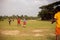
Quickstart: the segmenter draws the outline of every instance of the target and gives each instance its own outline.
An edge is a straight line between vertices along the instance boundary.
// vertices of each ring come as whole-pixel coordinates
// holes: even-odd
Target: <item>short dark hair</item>
[[[57,6],[55,9],[55,10],[60,11],[60,6]]]

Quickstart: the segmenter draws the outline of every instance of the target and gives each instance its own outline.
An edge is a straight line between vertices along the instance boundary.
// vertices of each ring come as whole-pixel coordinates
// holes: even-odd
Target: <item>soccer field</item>
[[[11,24],[12,25],[9,25],[7,20],[3,20],[5,21],[0,21],[0,40],[55,40],[55,23],[53,24],[52,25],[50,21],[45,21],[31,20],[27,20],[27,24],[25,28],[24,28],[22,24],[23,24],[23,21],[21,21],[21,25],[17,25],[17,20],[12,21]]]

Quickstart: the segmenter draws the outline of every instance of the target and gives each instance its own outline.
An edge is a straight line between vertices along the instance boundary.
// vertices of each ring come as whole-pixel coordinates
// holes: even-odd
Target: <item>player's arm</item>
[[[54,17],[51,22],[52,25],[54,22],[56,22],[56,21],[58,17],[57,13],[55,13]]]
[[[52,25],[55,21],[56,23],[56,19],[54,18],[51,23]]]

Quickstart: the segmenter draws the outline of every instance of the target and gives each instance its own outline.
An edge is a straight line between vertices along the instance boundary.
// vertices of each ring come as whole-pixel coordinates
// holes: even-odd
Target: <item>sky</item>
[[[19,15],[19,16],[22,15],[33,16],[37,16],[39,11],[42,10],[38,8],[41,6],[46,5],[60,0],[0,0],[0,15],[5,16],[6,16]]]

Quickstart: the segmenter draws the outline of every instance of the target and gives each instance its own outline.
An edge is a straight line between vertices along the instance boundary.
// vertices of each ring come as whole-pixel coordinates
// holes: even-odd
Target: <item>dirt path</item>
[[[50,35],[55,36],[55,34],[53,33],[48,33],[48,34],[46,33],[50,30],[46,29],[34,29],[33,31],[32,29],[30,33],[26,33],[25,31],[25,33],[18,30],[2,30],[1,33],[3,35],[8,35],[17,36],[15,35],[22,36],[34,36],[38,37],[39,36],[43,36]]]

